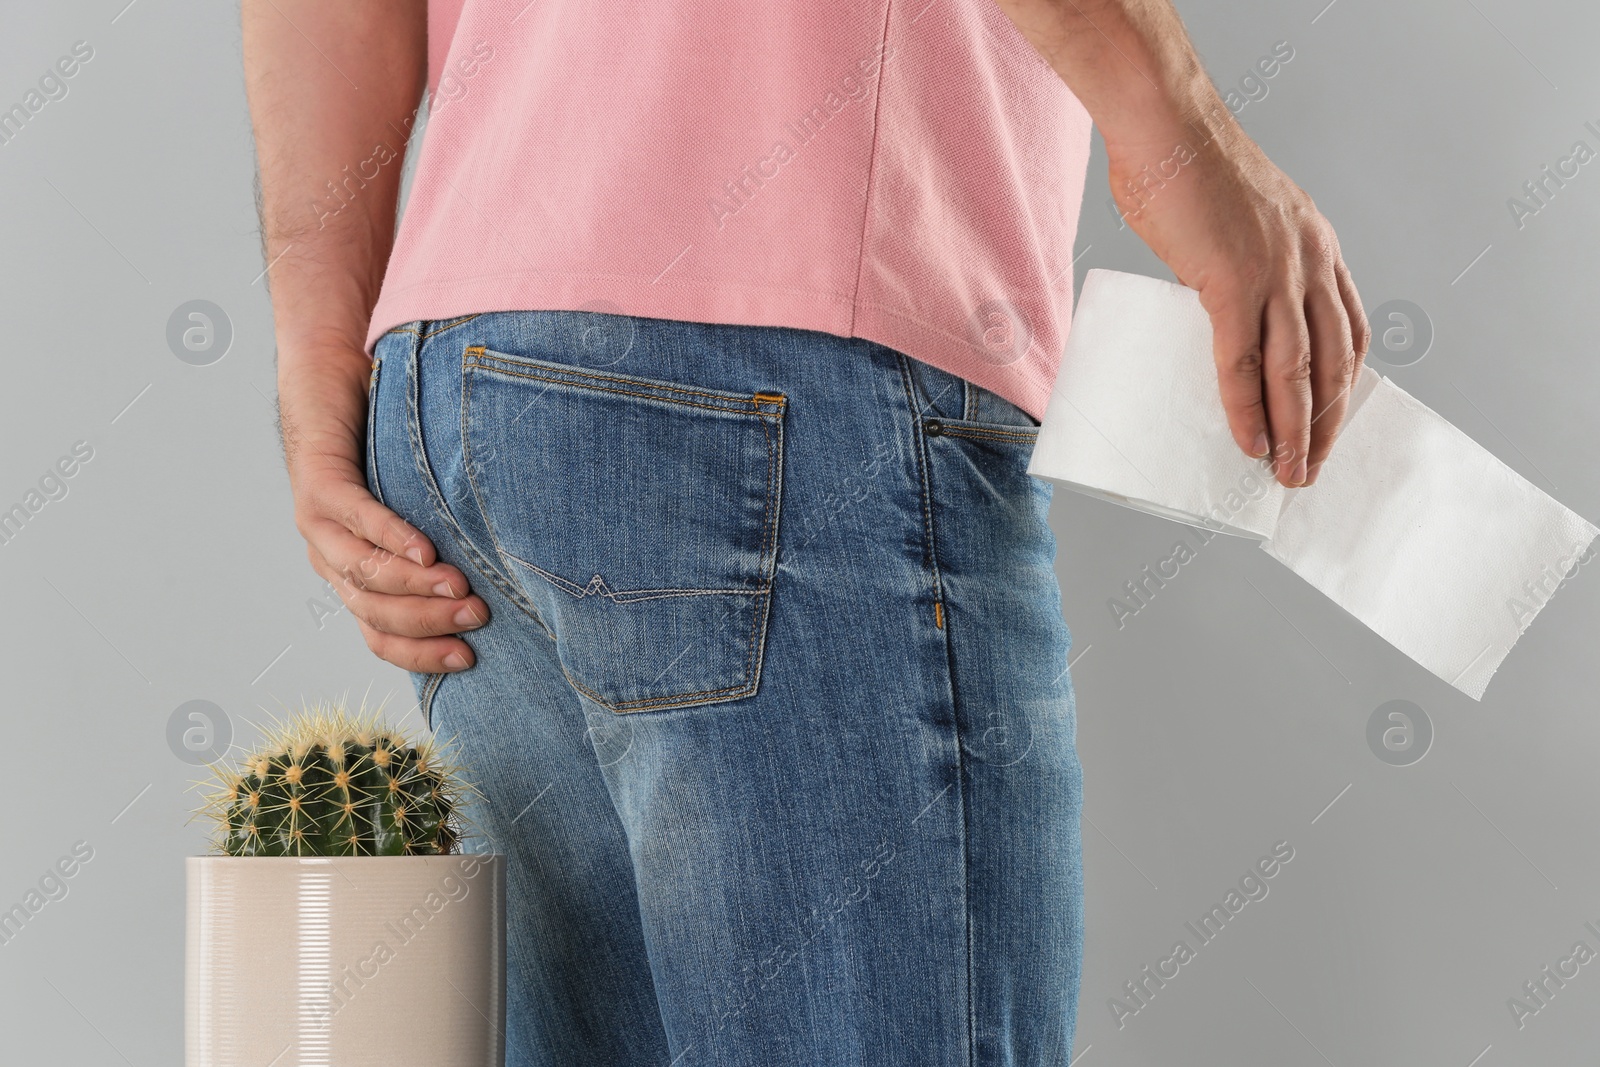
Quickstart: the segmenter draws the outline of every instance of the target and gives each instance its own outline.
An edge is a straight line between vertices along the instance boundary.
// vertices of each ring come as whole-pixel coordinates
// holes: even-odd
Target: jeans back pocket
[[[569,682],[593,701],[616,712],[647,711],[740,699],[757,690],[773,582],[782,476],[784,396],[772,392],[735,393],[608,371],[604,373],[473,345],[462,354],[463,461],[472,490],[506,570],[539,608],[552,629]]]

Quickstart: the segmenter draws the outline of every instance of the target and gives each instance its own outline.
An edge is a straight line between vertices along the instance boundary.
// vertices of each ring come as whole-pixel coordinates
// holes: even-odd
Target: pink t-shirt
[[[368,351],[383,332],[404,322],[500,310],[589,309],[688,321],[798,327],[875,341],[989,388],[1040,419],[1058,364],[1072,307],[1072,250],[1089,148],[1090,120],[1081,105],[993,0],[660,0],[650,4],[564,0],[434,0],[430,5],[429,83],[433,91],[423,150],[368,336]]]

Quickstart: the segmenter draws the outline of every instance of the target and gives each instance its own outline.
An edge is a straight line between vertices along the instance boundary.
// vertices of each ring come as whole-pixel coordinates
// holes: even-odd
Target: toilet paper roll
[[[1085,279],[1064,356],[1029,465],[1028,472],[1090,495],[1199,527],[1254,538],[1271,554],[1413,660],[1475,699],[1481,699],[1491,676],[1561,582],[1589,555],[1599,529],[1557,502],[1436,413],[1367,366],[1356,384],[1344,428],[1314,487],[1287,490],[1276,482],[1268,462],[1245,456],[1234,443],[1219,395],[1209,319],[1194,292],[1172,282],[1114,271],[1091,270]]]

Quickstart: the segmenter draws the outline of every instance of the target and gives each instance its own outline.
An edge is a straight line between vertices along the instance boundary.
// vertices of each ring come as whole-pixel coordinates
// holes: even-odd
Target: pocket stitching
[[[703,703],[699,698],[729,694],[735,697],[749,695],[757,690],[759,682],[759,663],[755,672],[751,672],[751,661],[754,657],[757,633],[764,633],[767,613],[765,600],[771,593],[763,593],[762,619],[752,624],[751,647],[746,666],[746,680],[737,685],[689,693],[680,693],[615,703],[609,703],[573,677],[563,664],[563,672],[573,686],[596,703],[618,713],[658,710]]]
[[[630,603],[644,600],[699,595],[759,595],[766,592],[770,583],[769,578],[761,588],[752,589],[738,588],[670,588],[623,590],[613,590],[599,574],[590,579],[589,585],[581,586],[501,548],[500,553],[504,558],[536,573],[554,585],[578,599],[585,597],[598,577],[609,593],[596,594],[606,596],[615,603]],[[765,542],[765,523],[762,536]]]
[[[1034,441],[1038,435],[1037,428],[1031,431],[1021,430],[1003,430],[977,426],[953,426],[949,420],[940,419],[941,428],[939,436],[954,436],[981,439],[1016,441]]]
[[[758,657],[757,636],[764,636],[769,613],[771,589],[758,594],[762,599],[760,618],[752,622],[750,647],[746,665],[746,680],[738,685],[690,693],[682,693],[615,703],[608,702],[580,682],[562,664],[562,669],[572,686],[601,706],[617,713],[628,713],[668,709],[704,703],[700,698],[730,694],[728,700],[749,695],[758,689],[761,664]]]
[[[787,398],[777,394],[755,394],[749,399],[726,397],[663,383],[663,387],[729,400],[731,406],[721,407],[651,394],[585,384],[483,365],[485,346],[466,347],[462,362],[462,447],[466,477],[495,549],[503,561],[512,560],[564,585],[574,585],[504,550],[473,473],[470,451],[469,402],[475,376],[466,372],[472,369],[538,380],[549,380],[579,388],[626,394],[733,414],[753,412],[762,427],[768,450],[767,496],[762,533],[761,587],[756,590],[738,590],[738,594],[760,596],[759,617],[753,620],[744,671],[745,680],[737,685],[690,693],[682,693],[611,703],[577,680],[562,663],[563,673],[574,688],[600,706],[617,713],[662,710],[703,702],[698,698],[730,694],[729,700],[754,693],[759,685],[764,640],[776,570],[776,533],[781,502],[781,472],[782,420]],[[778,438],[775,443],[768,418],[777,419]],[[763,402],[773,404],[775,411],[764,410]],[[585,374],[596,379],[604,376]]]
[[[577,388],[631,395],[677,404],[736,414],[752,412],[758,415],[771,414],[762,409],[762,403],[772,404],[781,410],[788,399],[780,394],[754,394],[749,397],[698,390],[649,379],[600,375],[576,369],[555,371],[545,374],[532,373],[532,364],[488,354],[484,346],[469,346],[463,353],[463,367],[474,367],[483,371],[562,384]],[[561,376],[566,373],[599,381],[609,381],[709,398],[722,403],[709,404],[638,390],[629,390],[566,380]],[[491,363],[502,363],[510,366],[490,366]],[[510,369],[511,365],[523,369]]]

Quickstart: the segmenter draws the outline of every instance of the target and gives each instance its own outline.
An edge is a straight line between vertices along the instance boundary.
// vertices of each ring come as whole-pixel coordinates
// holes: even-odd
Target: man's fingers
[[[411,638],[386,633],[361,622],[361,629],[370,649],[381,658],[413,673],[437,673],[463,670],[475,664],[475,657],[469,645],[458,637]]]
[[[1290,487],[1302,484],[1306,479],[1311,403],[1311,343],[1300,294],[1283,292],[1269,299],[1263,319],[1264,333],[1264,362],[1262,373],[1268,421],[1273,444],[1274,463],[1280,483]]]
[[[336,587],[348,586],[380,593],[456,598],[465,597],[470,590],[468,582],[458,569],[441,561],[429,567],[420,567],[410,560],[393,554],[351,533],[341,524],[331,519],[310,520],[307,539],[324,563],[317,570]]]
[[[1371,340],[1371,329],[1353,280],[1342,259],[1336,259],[1334,266],[1336,280],[1349,325],[1355,357],[1351,378],[1353,384],[1358,378]]]
[[[421,532],[375,499],[365,485],[354,480],[329,477],[320,480],[309,496],[310,518],[330,518],[357,536],[397,556],[402,556],[423,567],[431,566],[437,559],[432,542]],[[309,537],[309,532],[303,524],[300,531]]]
[[[487,623],[489,616],[487,605],[476,595],[457,600],[438,597],[424,597],[356,591],[340,591],[352,613],[373,628],[392,635],[417,638],[454,634],[478,628]]]
[[[1354,368],[1350,323],[1336,286],[1330,277],[1326,284],[1316,284],[1305,298],[1304,311],[1313,347],[1311,361],[1312,414],[1310,429],[1307,484],[1314,483],[1319,469],[1333,447],[1348,406]]]
[[[358,619],[374,629],[398,636],[425,637],[453,634],[480,627],[488,621],[488,608],[481,598],[471,595],[456,599],[439,596],[395,594],[376,592],[339,579],[340,571],[314,546],[308,546],[308,555],[315,570],[334,584],[340,598]]]
[[[1259,458],[1267,455],[1271,445],[1266,409],[1263,402],[1261,312],[1259,302],[1235,297],[1211,315],[1213,327],[1213,354],[1217,369],[1220,394],[1236,444],[1248,455]]]

